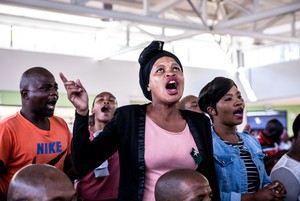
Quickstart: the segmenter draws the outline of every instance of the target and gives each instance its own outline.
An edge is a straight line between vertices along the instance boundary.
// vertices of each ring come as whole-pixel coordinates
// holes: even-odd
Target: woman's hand
[[[59,73],[60,77],[64,84],[65,90],[66,88],[68,98],[72,104],[73,104],[76,109],[77,113],[81,115],[86,116],[88,112],[88,95],[85,89],[81,83],[80,80],[76,80],[76,82],[71,80],[69,80],[65,77],[63,73]]]
[[[277,181],[273,181],[273,182],[268,185],[267,185],[261,189],[262,190],[255,192],[257,193],[242,194],[242,201],[282,201],[285,199],[286,195],[286,190],[284,186],[281,182]]]
[[[276,180],[274,181],[267,186],[270,189],[274,192],[278,194],[286,196],[287,192],[285,187],[280,181]]]

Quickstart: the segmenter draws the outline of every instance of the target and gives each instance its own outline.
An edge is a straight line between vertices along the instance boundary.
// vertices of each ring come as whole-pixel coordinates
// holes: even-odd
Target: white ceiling
[[[217,34],[231,36],[237,49],[249,48],[249,42],[247,46],[242,42],[245,37],[253,40],[250,47],[257,45],[267,45],[277,43],[284,43],[288,42],[299,43],[300,25],[300,0],[190,0],[95,0],[1,0],[1,4],[15,5],[45,10],[91,17],[102,20],[103,21],[111,20],[119,22],[117,27],[111,28],[101,27],[100,20],[98,29],[109,29],[112,38],[116,35],[122,36],[127,41],[122,46],[119,52],[129,51],[143,47],[153,38],[159,38],[167,42],[188,38],[203,33]],[[142,27],[142,25],[151,25],[162,30],[158,33],[152,33],[147,29]],[[167,29],[176,30],[181,30],[181,32],[171,36],[165,33]],[[144,37],[141,38],[133,31],[138,29]],[[71,24],[76,22],[67,22]]]

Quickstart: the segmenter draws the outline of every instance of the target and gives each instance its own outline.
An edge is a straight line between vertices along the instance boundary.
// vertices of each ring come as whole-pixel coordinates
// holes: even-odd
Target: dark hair
[[[300,128],[300,114],[298,114],[293,123],[293,127],[292,125],[294,137],[295,139],[299,136],[298,135]]]
[[[215,78],[203,87],[199,94],[198,99],[198,104],[200,108],[203,112],[208,113],[207,108],[210,106],[216,109],[216,105],[219,100],[234,86],[238,87],[237,86],[234,81],[228,78],[224,77],[215,77]]]
[[[278,119],[275,118],[268,121],[265,128],[263,132],[266,137],[267,135],[268,140],[270,140],[272,142],[276,142],[280,140],[280,137],[283,132],[284,128],[282,124]]]

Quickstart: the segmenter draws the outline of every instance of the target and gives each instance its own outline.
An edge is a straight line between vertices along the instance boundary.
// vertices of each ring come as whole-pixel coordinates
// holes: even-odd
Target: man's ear
[[[216,115],[216,111],[213,107],[209,106],[207,109],[207,110],[209,114],[209,115],[214,116],[212,115]]]
[[[95,111],[94,113],[94,107],[93,107],[90,109],[91,115],[94,115]]]

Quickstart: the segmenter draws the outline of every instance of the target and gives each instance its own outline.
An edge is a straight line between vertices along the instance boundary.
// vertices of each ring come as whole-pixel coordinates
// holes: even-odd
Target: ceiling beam
[[[51,1],[37,0],[21,0],[23,1],[15,0],[1,0],[1,3],[6,3],[25,6],[33,7],[39,9],[56,10],[54,11],[60,12],[81,15],[88,16],[92,16],[101,18],[105,16],[106,17],[118,20],[132,21],[135,22],[145,24],[157,26],[163,26],[173,28],[185,29],[196,30],[207,30],[207,28],[201,24],[188,22],[179,21],[162,18],[152,17],[142,15],[130,14],[132,13],[118,12],[109,10],[99,9],[78,5],[73,5],[65,3]]]
[[[64,3],[55,1],[35,0],[1,0],[1,3],[12,4],[16,5],[29,7],[33,8],[51,10],[64,13],[68,13],[78,15],[97,17],[101,18],[103,17],[107,17],[118,20],[122,20],[132,22],[156,26],[172,28],[183,30],[187,30],[194,31],[200,33],[206,32],[210,33],[221,34],[230,34],[234,36],[244,36],[253,37],[259,39],[263,39],[287,42],[292,42],[299,43],[300,41],[296,36],[294,37],[289,36],[275,35],[265,34],[257,32],[252,32],[241,30],[235,29],[232,27],[239,25],[247,23],[253,23],[260,20],[277,16],[292,12],[300,11],[300,2],[292,4],[278,8],[266,11],[262,11],[255,14],[244,17],[240,17],[235,19],[227,20],[219,23],[209,29],[204,24],[181,20],[174,20],[163,18],[153,17],[142,15],[135,14],[95,8],[89,7],[82,5],[76,5],[68,3]],[[167,3],[179,3],[179,0],[171,0]],[[144,0],[144,2],[149,2],[148,0]]]
[[[286,42],[299,43],[300,43],[300,38],[296,37],[283,36],[277,35],[266,34],[257,32],[253,32],[240,30],[230,29],[222,29],[218,30],[214,30],[212,33],[219,34],[228,34],[234,36],[245,36],[257,39],[264,39],[272,41]]]
[[[222,21],[212,27],[213,30],[227,28],[239,25],[242,25],[248,23],[252,23],[261,20],[278,16],[279,15],[280,15],[293,12],[300,11],[300,2],[297,3],[293,4],[292,4],[278,8],[269,10],[267,11],[261,11],[257,13],[252,14],[245,17],[240,17],[235,19],[224,21]]]
[[[124,53],[131,51],[137,50],[143,48],[148,45],[150,41],[148,41],[146,42],[135,46],[129,47],[125,47],[120,49],[120,50],[108,53],[109,54],[99,56],[97,59],[100,60],[108,59],[112,57],[117,56]],[[175,36],[166,36],[168,37],[163,36],[160,38],[158,39],[164,41],[165,43],[170,42],[172,42],[178,40],[192,37],[196,35],[201,34],[201,32],[189,31],[188,32]]]
[[[161,3],[157,5],[152,7],[152,9],[151,9],[153,14],[157,15],[162,13],[170,9],[179,3],[183,1],[184,0],[170,0],[166,1],[166,0],[164,1],[159,1],[163,3]]]

